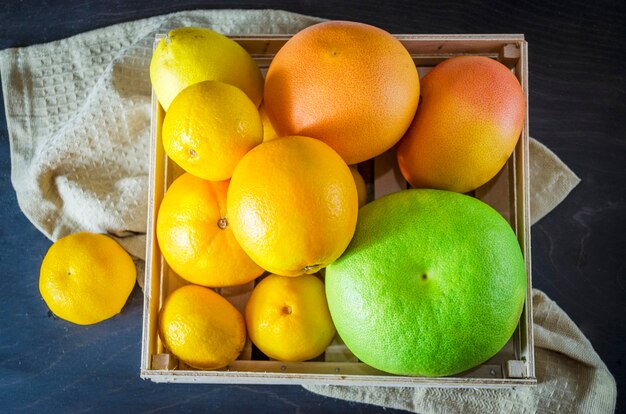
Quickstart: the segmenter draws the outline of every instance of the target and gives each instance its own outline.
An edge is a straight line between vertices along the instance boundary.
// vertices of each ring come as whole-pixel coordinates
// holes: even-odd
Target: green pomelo
[[[453,192],[425,189],[414,189],[390,194],[361,208],[354,237],[344,254],[326,269],[326,292],[331,315],[339,334],[349,349],[362,361],[380,370],[399,375],[444,376],[459,373],[482,363],[497,353],[512,336],[521,315],[526,291],[525,267],[520,247],[510,226],[499,213],[486,204],[474,198]]]

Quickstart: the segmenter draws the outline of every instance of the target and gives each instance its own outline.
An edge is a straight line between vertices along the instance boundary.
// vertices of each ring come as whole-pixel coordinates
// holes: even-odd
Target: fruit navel
[[[320,266],[323,266],[320,264],[315,264],[313,265],[309,265],[304,267],[303,270],[305,272],[310,272],[312,270],[318,270]]]
[[[227,228],[228,224],[227,218],[223,217],[219,219],[217,223],[218,227],[222,230]]]

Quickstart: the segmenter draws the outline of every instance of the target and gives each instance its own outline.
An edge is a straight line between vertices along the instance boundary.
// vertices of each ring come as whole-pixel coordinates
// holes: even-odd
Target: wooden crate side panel
[[[243,383],[304,383],[314,377],[299,377],[300,371],[289,377],[284,370],[296,369],[290,365],[280,365],[277,371],[269,372],[268,362],[282,364],[275,361],[252,361],[249,350],[230,366],[237,371],[194,371],[180,370],[174,371],[150,369],[150,358],[164,351],[156,331],[156,320],[161,301],[175,287],[185,282],[172,272],[163,260],[154,260],[154,255],[160,256],[155,239],[151,239],[152,247],[148,246],[150,263],[159,263],[151,268],[153,278],[151,288],[159,291],[160,295],[146,295],[146,304],[144,308],[144,341],[142,351],[142,377],[157,381],[172,382]],[[499,39],[494,35],[449,35],[397,35],[413,56],[415,63],[427,66],[419,68],[421,76],[429,70],[428,65],[433,65],[455,54],[480,54],[516,64],[516,72],[525,73],[525,66],[519,66],[522,59],[514,57],[521,49],[523,36],[507,35]],[[386,382],[401,385],[421,384],[425,385],[448,384],[455,386],[488,386],[492,384],[508,386],[516,384],[532,384],[533,380],[504,378],[503,361],[498,360],[496,364],[485,364],[463,374],[467,377],[429,378],[399,377],[379,372],[362,363],[344,362],[353,365],[351,369],[344,368],[342,374],[324,378],[322,383],[337,381],[345,385],[355,385],[360,381],[365,384]],[[380,197],[385,193],[406,188],[406,184],[395,164],[395,152],[391,151],[378,158],[358,166],[360,171],[371,169],[373,181],[385,181],[384,185],[368,183],[369,200]],[[266,69],[273,56],[287,40],[289,36],[270,36],[259,38],[242,36],[234,38],[251,52],[262,70]],[[354,361],[354,357],[337,342],[329,346],[329,362],[306,362],[296,368],[313,376],[336,368],[337,359],[341,360],[343,354],[347,355],[347,361]],[[519,175],[515,161],[527,161],[527,146],[518,144],[516,154],[491,185],[500,189],[507,188]],[[507,343],[505,355],[528,354],[528,339],[523,331],[526,327],[527,319],[520,324],[516,346]],[[508,213],[503,206],[497,207],[513,226],[528,230],[523,219],[520,223],[517,213],[519,201],[508,196]],[[165,183],[160,182],[163,192],[179,173],[175,164],[167,160],[160,145],[152,143],[165,159],[160,177],[166,177]],[[175,367],[175,358],[164,358],[168,367]],[[158,119],[157,123],[161,122],[164,114],[157,102]],[[158,175],[151,177],[151,185],[158,189]],[[236,298],[235,305],[241,307],[246,298]],[[486,190],[483,195],[487,197],[497,193]],[[365,371],[366,380],[355,378]],[[156,138],[161,126],[151,135]],[[530,239],[525,237],[520,239],[520,244]],[[157,267],[159,277],[154,276]],[[516,192],[517,186],[509,190]],[[528,180],[518,180],[523,184]],[[329,374],[338,374],[335,370]],[[500,378],[492,378],[495,374]]]
[[[503,45],[509,43],[518,43],[524,40],[524,36],[519,34],[396,34],[394,36],[404,44],[409,53],[425,55],[434,54],[469,54],[498,53]],[[254,57],[266,58],[277,53],[292,35],[281,34],[283,35],[235,35],[230,37],[241,45]]]
[[[536,385],[536,381],[532,379],[514,379],[484,378],[486,379],[445,377],[439,378],[392,376],[376,376],[365,373],[348,375],[325,373],[326,367],[322,366],[316,369],[323,372],[311,373],[293,373],[266,371],[253,372],[249,371],[184,371],[150,370],[141,372],[141,377],[157,382],[167,382],[225,384],[266,384],[289,385],[300,384],[366,386],[404,386],[417,387],[421,386],[455,388],[479,387],[484,388],[505,388],[524,385],[529,386]]]
[[[519,212],[517,219],[518,237],[525,261],[527,280],[526,302],[522,316],[522,321],[526,323],[526,328],[520,332],[522,343],[521,357],[526,360],[527,374],[530,378],[535,378],[535,370],[532,310],[532,273],[531,240],[530,192],[529,149],[529,111],[528,98],[529,94],[528,77],[528,42],[520,42],[520,58],[515,67],[515,73],[523,88],[527,102],[525,124],[515,152],[517,166],[515,178],[518,186],[517,190],[516,207]]]
[[[149,369],[151,364],[151,356],[159,353],[157,327],[158,314],[160,307],[161,282],[159,278],[162,259],[156,238],[155,228],[157,212],[165,190],[163,185],[164,169],[164,161],[161,137],[161,122],[164,115],[153,91],[152,96],[152,111],[150,152],[151,160],[149,172],[149,192],[146,240],[146,257],[144,287],[144,298],[141,365],[142,369]]]

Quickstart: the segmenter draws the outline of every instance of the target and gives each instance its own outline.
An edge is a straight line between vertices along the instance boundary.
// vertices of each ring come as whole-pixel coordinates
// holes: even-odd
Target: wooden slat
[[[472,54],[493,53],[498,54],[503,44],[517,44],[525,38],[520,34],[485,34],[474,35],[470,34],[439,34],[435,35],[423,34],[396,34],[395,37],[399,39],[411,54],[431,55],[436,54]],[[254,36],[236,35],[231,37],[245,48],[254,58],[275,55],[292,35],[272,35]]]
[[[511,208],[511,197],[516,188],[510,186],[510,178],[514,167],[510,159],[495,177],[485,184],[475,190],[474,196],[492,207],[496,210],[514,227],[516,219],[514,212]]]
[[[151,357],[159,352],[156,341],[157,333],[157,317],[160,306],[159,298],[160,286],[160,281],[158,277],[161,257],[155,238],[155,221],[157,210],[163,195],[162,179],[163,175],[163,167],[158,158],[158,148],[161,144],[160,134],[161,128],[160,121],[163,117],[156,96],[153,91],[152,96],[152,105],[150,155],[151,163],[149,168],[148,211],[146,238],[146,256],[144,287],[144,296],[142,340],[141,369],[150,369]]]
[[[516,193],[517,208],[520,213],[518,217],[518,239],[522,248],[525,261],[527,280],[526,302],[520,323],[519,332],[521,351],[520,357],[526,360],[528,367],[528,374],[530,378],[535,378],[534,340],[533,336],[532,303],[532,268],[530,231],[531,227],[530,206],[530,190],[529,151],[529,114],[528,97],[529,93],[528,78],[528,44],[520,41],[520,58],[515,67],[515,72],[525,93],[527,105],[525,122],[521,137],[516,148],[516,179],[518,186]]]
[[[382,373],[362,364],[317,362],[309,364],[310,373],[290,372],[290,366],[280,362],[268,361],[236,361],[232,365],[230,370],[214,371],[166,370],[141,370],[141,377],[158,382],[205,383],[240,384],[284,384],[288,385],[299,384],[338,385],[365,386],[369,385],[384,386],[421,386],[501,388],[524,385],[529,386],[536,385],[536,380],[525,378],[495,378],[491,376],[482,378],[441,377],[437,378],[397,376]],[[478,369],[492,371],[491,367],[483,366]],[[257,372],[249,371],[250,367],[260,368]]]
[[[196,370],[190,367],[170,354],[159,354],[154,356],[154,370],[172,370],[176,368],[180,371],[186,371],[190,374],[211,376],[220,375],[225,372],[250,373],[256,373],[299,374],[303,375],[314,374],[327,374],[346,377],[353,375],[367,375],[379,377],[389,377],[402,378],[376,369],[366,364],[359,362],[326,361],[288,362],[274,361],[276,360],[262,361],[237,360],[222,369],[209,371]],[[503,379],[503,364],[496,364],[488,362],[458,375],[445,378],[449,380],[464,382],[473,379]],[[428,377],[420,377],[423,379],[427,378],[432,379]]]
[[[399,169],[396,157],[396,152],[394,148],[392,148],[374,159],[374,198],[377,199],[385,195],[406,189],[407,187],[407,183]]]
[[[324,355],[324,360],[327,362],[358,362],[357,358],[348,348],[338,335],[336,335],[332,342],[326,349]]]

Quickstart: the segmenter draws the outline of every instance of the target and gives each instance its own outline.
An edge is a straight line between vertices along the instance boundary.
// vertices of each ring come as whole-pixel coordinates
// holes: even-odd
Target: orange
[[[120,312],[127,300],[135,284],[136,276],[136,268],[129,254],[114,240],[102,234],[87,233],[83,232],[66,236],[56,241],[47,252],[41,264],[39,284],[40,293],[51,311],[60,318],[81,325],[94,324],[112,317]]]
[[[271,358],[283,361],[305,361],[316,357],[323,352],[335,336],[335,329],[331,319],[324,291],[324,284],[314,275],[304,275],[296,278],[271,275],[262,280],[254,289],[247,303],[245,314],[246,324],[251,341],[265,354]]]
[[[250,259],[235,240],[229,220],[226,207],[226,199],[229,182],[210,182],[186,173],[174,181],[166,192],[159,209],[157,219],[157,237],[160,249],[168,265],[181,277],[195,284],[213,287],[222,287],[245,284],[258,276],[264,271]]]
[[[413,123],[397,147],[397,156],[400,169],[405,178],[415,187],[437,188],[464,193],[472,190],[484,184],[497,174],[513,151],[524,124],[526,112],[525,94],[520,84],[510,70],[497,61],[484,57],[468,57],[449,58],[436,67],[422,79],[422,98]]]
[[[362,176],[359,172],[356,166],[350,166],[350,171],[353,176],[357,190],[358,196],[358,206],[359,208],[366,204],[367,200],[367,196],[366,185],[364,180]]]
[[[164,38],[160,40],[154,51],[150,66],[150,78],[156,95],[163,108],[168,111],[171,103],[178,93],[187,87],[195,83],[207,80],[214,80],[224,82],[237,87],[246,93],[257,107],[263,98],[263,77],[257,65],[248,52],[235,41],[221,34],[207,28],[189,27],[173,29]]]
[[[207,180],[220,181],[230,178],[235,166],[244,154],[263,141],[263,126],[256,106],[240,89],[225,83],[214,81],[203,81],[192,85],[180,92],[172,102],[163,122],[162,133],[163,147],[168,156],[186,171]]]
[[[516,236],[508,222],[495,210],[476,198],[453,192],[428,189],[412,189],[393,193],[372,202],[360,209],[357,227],[353,240],[343,255],[325,270],[326,293],[330,312],[338,333],[348,348],[362,361],[380,370],[400,375],[441,376],[452,375],[477,366],[495,355],[510,339],[520,319],[526,293],[525,263]]]
[[[343,21],[330,21],[310,26],[293,36],[278,52],[271,63],[266,76],[264,102],[268,116],[279,135],[301,135],[320,139],[337,151],[348,164],[354,164],[371,158],[391,148],[403,135],[413,119],[418,103],[420,91],[418,73],[409,53],[397,39],[385,31],[366,24]]]
[[[349,168],[337,153],[321,141],[306,137],[284,137],[260,144],[244,156],[234,171],[227,197],[228,216],[234,235],[246,253],[265,270],[284,276],[295,276],[306,273],[313,273],[333,262],[345,249],[352,237],[356,223],[358,208],[357,190]]]
[[[275,130],[268,117],[263,104],[259,108],[259,112],[263,126],[263,142],[269,141],[278,138],[278,135]]]
[[[244,347],[246,338],[246,331],[244,318],[238,310],[224,298],[215,292],[207,288],[195,285],[187,285],[173,291],[164,302],[159,315],[159,334],[167,349],[185,363],[192,367],[200,369],[216,369],[224,367],[236,359]]]

